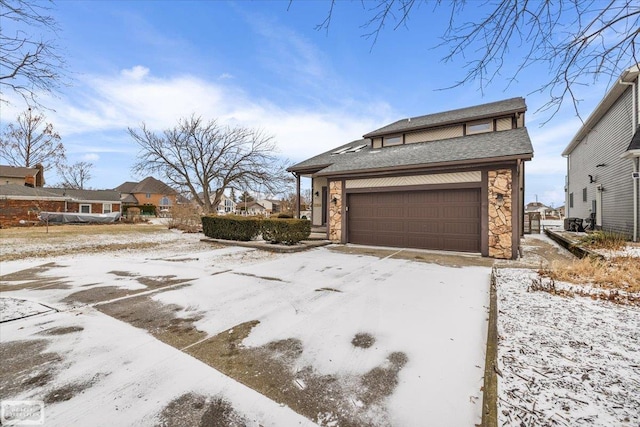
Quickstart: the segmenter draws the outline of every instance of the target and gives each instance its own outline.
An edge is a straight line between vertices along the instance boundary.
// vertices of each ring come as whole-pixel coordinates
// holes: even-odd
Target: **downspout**
[[[638,212],[638,195],[639,179],[632,178],[633,180],[633,241],[638,243]],[[631,137],[632,139],[637,129],[638,109],[636,106],[637,96],[636,91],[637,89],[635,81],[629,82],[624,81],[620,77],[619,84],[628,86],[632,86],[632,128]],[[633,158],[635,172],[639,172],[639,157]]]

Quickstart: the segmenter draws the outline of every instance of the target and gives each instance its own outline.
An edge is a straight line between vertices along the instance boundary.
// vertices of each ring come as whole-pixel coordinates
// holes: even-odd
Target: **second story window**
[[[146,193],[146,197],[147,199],[151,198],[151,193]]]
[[[486,121],[467,123],[466,126],[466,134],[472,134],[481,133],[493,131],[493,122],[488,120]]]
[[[403,138],[400,134],[400,136],[386,137],[383,138],[383,146],[392,146],[399,145],[403,144]]]

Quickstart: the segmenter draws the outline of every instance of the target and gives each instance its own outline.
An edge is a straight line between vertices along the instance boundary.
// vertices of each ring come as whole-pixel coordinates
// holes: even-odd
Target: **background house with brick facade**
[[[120,194],[112,190],[77,190],[54,188],[33,187],[15,184],[0,185],[0,226],[5,227],[34,223],[39,221],[38,215],[42,212],[71,213],[105,213],[120,212]]]
[[[172,207],[178,203],[178,192],[163,182],[153,177],[148,177],[139,182],[125,182],[113,190],[120,192],[123,206],[146,205],[154,205],[158,214],[164,212],[169,213]]]
[[[301,177],[312,177],[312,225],[326,227],[327,238],[335,242],[369,245],[471,252],[497,258],[516,258],[523,231],[525,162],[533,158],[533,149],[525,124],[526,105],[523,98],[515,98],[456,110],[400,120],[364,135],[362,139],[348,143],[292,166],[288,170],[296,175],[299,195]]]

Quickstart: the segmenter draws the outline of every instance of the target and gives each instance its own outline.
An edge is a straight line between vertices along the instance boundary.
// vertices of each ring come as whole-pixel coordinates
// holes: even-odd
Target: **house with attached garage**
[[[639,126],[640,114],[639,102],[640,96],[639,78],[640,68],[636,65],[624,71],[573,138],[562,153],[567,159],[567,171],[565,187],[565,196],[566,216],[576,218],[594,218],[596,228],[623,234],[635,242],[639,241],[640,204],[640,130]]]
[[[519,97],[496,102],[400,120],[366,134],[360,139],[340,146],[292,166],[288,170],[296,176],[299,195],[301,177],[310,177],[312,181],[312,224],[316,227],[326,227],[327,238],[335,242],[368,245],[469,252],[497,258],[513,259],[518,256],[520,238],[523,234],[525,162],[533,157],[533,149],[525,124],[526,103]]]

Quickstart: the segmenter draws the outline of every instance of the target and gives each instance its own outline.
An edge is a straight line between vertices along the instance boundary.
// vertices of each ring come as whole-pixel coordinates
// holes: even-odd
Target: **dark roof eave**
[[[442,127],[457,124],[462,124],[471,121],[481,120],[487,118],[498,118],[512,115],[513,114],[526,112],[526,107],[524,108],[519,108],[505,111],[500,113],[484,114],[470,116],[464,119],[455,119],[441,122],[436,124],[428,125],[420,125],[411,127],[407,127],[391,131],[374,131],[364,135],[363,138],[370,138],[404,132],[410,132]]]
[[[450,162],[444,162],[426,163],[389,167],[341,171],[331,171],[318,173],[314,176],[321,177],[327,177],[334,176],[338,177],[354,175],[389,172],[387,173],[424,169],[461,166],[477,165],[480,166],[488,164],[518,160],[522,160],[527,161],[533,159],[533,153],[526,154],[478,159],[463,160]]]
[[[297,173],[313,174],[318,172],[332,165],[332,163],[326,163],[328,164],[316,165],[310,166],[297,168],[296,166],[293,166],[286,169],[288,172]]]

